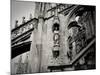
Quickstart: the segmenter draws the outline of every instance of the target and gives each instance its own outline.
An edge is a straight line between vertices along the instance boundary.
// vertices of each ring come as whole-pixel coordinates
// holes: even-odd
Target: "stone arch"
[[[70,10],[72,11],[68,14],[67,25],[65,26],[68,26],[74,17],[74,21],[76,16],[80,16],[81,17],[80,22],[77,23],[82,23],[79,25],[86,27],[84,28],[88,28],[86,29],[87,31],[87,35],[90,35],[89,38],[93,35],[95,35],[95,17],[92,16],[96,15],[92,13],[95,13],[95,6],[87,6],[81,5],[83,6],[76,6],[72,9],[74,10]],[[84,17],[85,16],[87,17]],[[82,17],[83,17],[83,18],[82,19]]]

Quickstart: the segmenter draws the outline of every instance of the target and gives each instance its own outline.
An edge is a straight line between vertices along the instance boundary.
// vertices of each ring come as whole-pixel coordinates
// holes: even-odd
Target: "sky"
[[[34,13],[35,5],[34,1],[23,1],[11,0],[11,28],[12,30],[15,26],[15,21],[18,20],[18,22],[19,26],[22,22],[22,17],[24,16],[26,20],[28,20],[31,13],[33,18],[34,17]]]

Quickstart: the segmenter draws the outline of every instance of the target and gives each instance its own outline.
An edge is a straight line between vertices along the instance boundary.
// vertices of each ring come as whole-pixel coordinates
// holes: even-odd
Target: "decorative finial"
[[[25,23],[25,17],[22,17],[22,23]]]
[[[18,20],[16,20],[15,23],[15,28],[18,27]]]
[[[56,8],[54,12],[54,15],[57,16],[58,16],[58,8],[57,3],[55,7],[56,7]]]

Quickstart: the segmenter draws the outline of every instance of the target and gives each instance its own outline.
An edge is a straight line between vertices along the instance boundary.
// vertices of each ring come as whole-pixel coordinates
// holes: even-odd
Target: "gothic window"
[[[59,31],[59,24],[55,23],[53,26],[52,31],[54,32],[55,31]]]

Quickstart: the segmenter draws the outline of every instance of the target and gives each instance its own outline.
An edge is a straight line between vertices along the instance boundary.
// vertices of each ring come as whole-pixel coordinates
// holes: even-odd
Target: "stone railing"
[[[13,29],[12,28],[11,35],[11,40],[12,42],[19,38],[20,37],[22,37],[20,36],[26,33],[31,30],[34,30],[32,29],[36,28],[38,20],[35,18],[32,19],[19,26]]]

